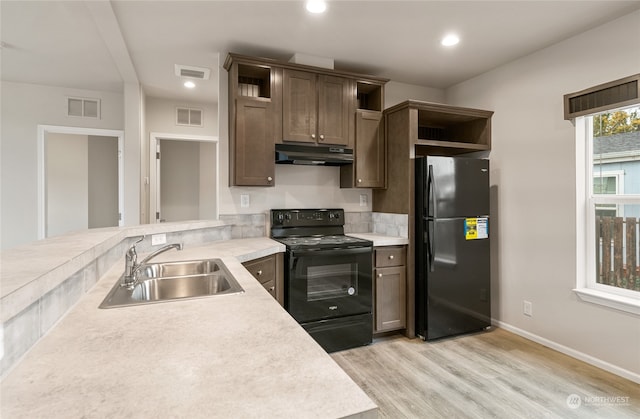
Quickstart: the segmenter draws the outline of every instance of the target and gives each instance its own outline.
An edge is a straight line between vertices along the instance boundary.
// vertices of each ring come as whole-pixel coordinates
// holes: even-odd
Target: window
[[[594,164],[593,179],[593,191],[594,195],[607,194],[613,194],[611,195],[621,194],[624,190],[623,186],[624,182],[624,171],[616,171],[598,172],[597,168]],[[623,206],[614,204],[598,204],[595,206],[596,216],[601,216],[620,217],[624,216]]]
[[[578,243],[579,249],[584,248],[583,269],[578,269],[579,276],[577,293],[584,299],[597,295],[607,300],[606,305],[640,314],[640,106],[635,106],[576,118],[577,145],[578,153],[584,153],[584,175],[577,178],[583,180],[577,195],[584,198],[577,208],[585,214],[578,217],[584,228],[584,244]]]

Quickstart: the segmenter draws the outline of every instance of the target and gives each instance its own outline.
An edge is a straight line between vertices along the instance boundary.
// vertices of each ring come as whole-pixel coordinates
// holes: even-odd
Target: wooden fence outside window
[[[638,229],[639,223],[635,217],[613,217],[597,216],[596,221],[596,255],[597,283],[633,290],[640,291],[640,266],[638,266],[638,250],[640,250]]]

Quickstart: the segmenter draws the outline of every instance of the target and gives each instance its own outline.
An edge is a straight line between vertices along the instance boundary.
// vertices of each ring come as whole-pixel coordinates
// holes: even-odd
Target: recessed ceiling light
[[[460,40],[458,36],[454,34],[448,34],[442,39],[441,44],[444,46],[452,46],[458,44]]]
[[[191,81],[187,81],[185,82],[184,83],[184,87],[191,89],[195,87],[195,83]]]
[[[308,0],[306,3],[306,8],[310,13],[314,13],[317,14],[325,12],[327,7],[326,2],[322,0]]]

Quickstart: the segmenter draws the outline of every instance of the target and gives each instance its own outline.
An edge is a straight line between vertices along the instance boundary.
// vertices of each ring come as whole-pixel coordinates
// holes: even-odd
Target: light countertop
[[[5,322],[23,310],[43,295],[52,290],[74,273],[81,269],[101,255],[112,249],[128,237],[133,237],[151,234],[194,230],[206,228],[220,228],[225,226],[225,222],[214,220],[179,222],[122,227],[105,228],[84,230],[36,241],[0,252],[0,321]]]
[[[372,241],[376,247],[379,246],[384,246],[407,245],[408,243],[408,238],[400,237],[395,237],[389,236],[373,233],[348,233],[347,235]]]
[[[198,299],[98,310],[99,305],[123,271],[124,262],[116,264],[27,354],[1,382],[1,418],[140,417],[232,418],[300,418],[377,417],[377,407],[334,361],[295,321],[242,266],[240,262],[284,251],[284,246],[267,238],[223,241],[160,255],[156,260],[183,260],[219,257],[246,292],[241,294],[212,296]]]

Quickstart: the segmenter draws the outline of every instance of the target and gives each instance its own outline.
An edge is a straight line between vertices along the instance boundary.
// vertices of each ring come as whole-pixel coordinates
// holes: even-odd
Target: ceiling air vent
[[[179,77],[184,77],[202,80],[208,80],[210,76],[210,69],[206,68],[182,65],[175,64],[175,75]]]
[[[178,107],[176,110],[176,124],[185,126],[196,126],[201,127],[203,123],[203,113],[201,109],[188,108],[184,108]]]
[[[565,120],[572,119],[579,116],[597,113],[633,104],[640,103],[640,73],[633,76],[600,85],[575,93],[564,95],[564,112]]]
[[[94,118],[98,119],[100,115],[100,99],[72,97],[67,97],[67,116],[78,117]]]

